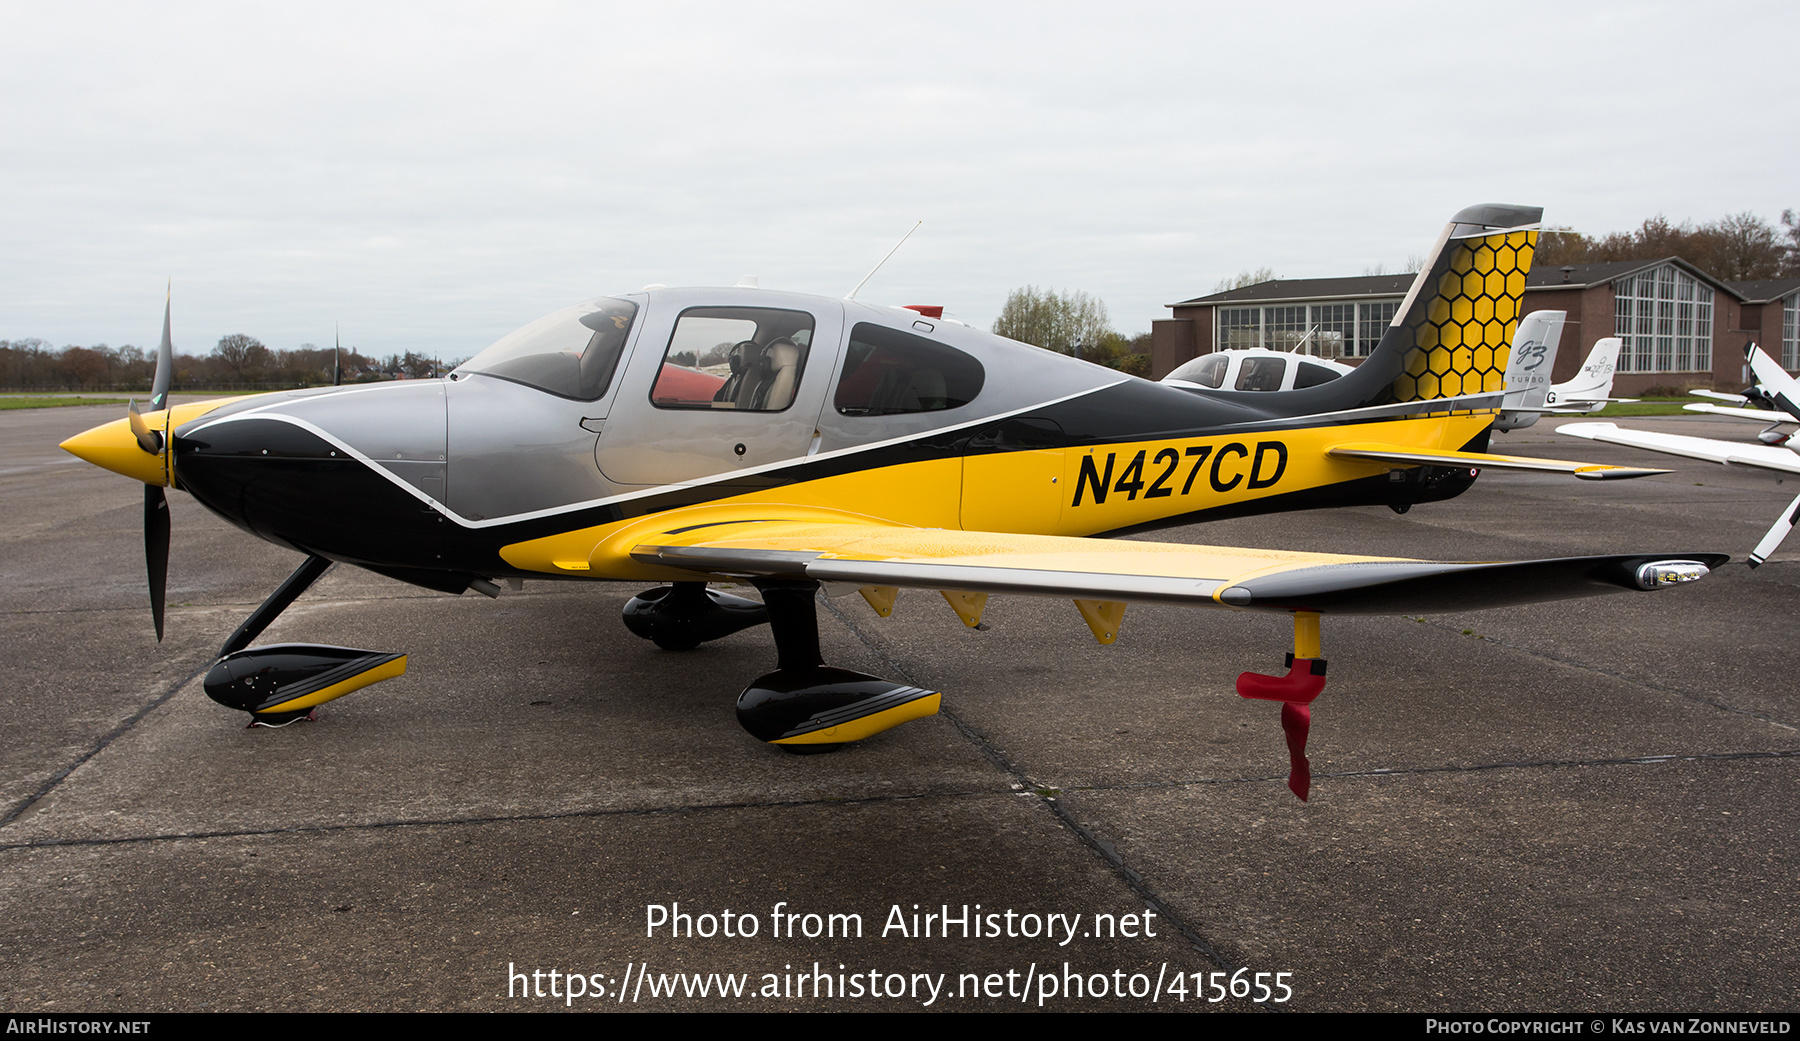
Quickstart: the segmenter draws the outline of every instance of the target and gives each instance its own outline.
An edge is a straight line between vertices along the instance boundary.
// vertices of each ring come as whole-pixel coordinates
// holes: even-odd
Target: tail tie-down
[[[1289,788],[1302,802],[1308,799],[1310,788],[1310,765],[1305,753],[1310,724],[1310,705],[1325,688],[1327,663],[1321,652],[1319,616],[1317,612],[1295,611],[1294,616],[1294,651],[1287,655],[1288,674],[1282,677],[1250,672],[1241,673],[1235,686],[1240,697],[1281,702],[1281,721],[1290,756]]]

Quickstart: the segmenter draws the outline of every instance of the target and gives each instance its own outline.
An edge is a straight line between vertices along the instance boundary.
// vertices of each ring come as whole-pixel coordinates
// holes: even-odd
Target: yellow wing
[[[628,551],[632,561],[713,577],[808,579],[876,588],[911,587],[975,593],[1015,593],[1102,602],[1153,602],[1278,611],[1397,613],[1508,605],[1663,586],[1700,577],[1729,558],[1718,554],[1642,554],[1509,562],[1443,562],[1309,552],[918,528],[848,518],[820,518],[816,510],[772,510],[728,519],[711,515],[700,524],[678,511],[650,530],[639,528]]]

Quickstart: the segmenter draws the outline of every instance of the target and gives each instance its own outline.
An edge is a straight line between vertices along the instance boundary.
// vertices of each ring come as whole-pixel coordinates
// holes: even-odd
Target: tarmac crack
[[[1800,759],[1800,749],[1713,753],[1675,753],[1584,759],[1551,759],[1504,761],[1470,764],[1445,764],[1426,766],[1335,771],[1313,771],[1314,780],[1412,776],[1579,767],[1638,766],[1680,762]],[[1246,776],[1221,778],[1065,786],[1060,790],[1067,793],[1136,790],[1150,790],[1285,781],[1287,774],[1272,774],[1258,777]]]
[[[0,852],[78,846],[101,846],[198,840],[203,839],[335,833],[414,828],[471,826],[495,824],[541,822],[718,811],[803,808],[825,806],[873,805],[898,802],[979,797],[1009,798],[1017,792],[979,789],[956,792],[899,794],[859,797],[826,797],[803,799],[695,803],[607,809],[581,809],[551,812],[478,815],[298,825],[260,828],[234,828],[107,837],[57,838],[0,844]]]
[[[1678,688],[1665,686],[1637,677],[1586,662],[1564,657],[1469,631],[1455,624],[1433,621],[1417,616],[1407,616],[1416,622],[1521,652],[1538,659],[1616,679],[1641,688],[1677,697],[1699,704],[1703,704],[1723,712],[1747,717],[1787,730],[1800,730],[1798,726],[1775,719],[1770,713],[1738,707],[1712,697]]]
[[[1286,779],[1284,774],[1055,787],[1030,784],[1016,768],[1004,767],[1015,780],[1007,790],[983,789],[929,793],[886,794],[877,796],[671,804],[659,806],[385,820],[259,828],[232,828],[104,837],[56,838],[0,844],[0,852],[68,847],[89,847],[247,837],[339,833],[417,828],[475,826],[721,811],[875,805],[899,802],[1037,796],[1054,816],[1123,876],[1131,888],[1177,925],[1185,938],[1222,969],[1235,969],[1217,955],[1209,942],[1169,908],[1137,872],[1128,867],[1114,845],[1099,838],[1077,820],[1057,799],[1061,795],[1115,791],[1150,791],[1200,786],[1265,785]],[[1680,761],[1782,759],[1800,759],[1800,749],[1757,752],[1668,754],[1602,759],[1539,760],[1323,772],[1313,774],[1316,780],[1483,772],[1492,770],[1608,766],[1651,765]],[[1004,756],[964,722],[951,720],[983,753],[1006,763]]]
[[[81,767],[119,738],[131,730],[151,712],[167,701],[211,666],[213,660],[209,659],[156,696],[108,733],[99,738],[97,742],[72,762],[46,779],[35,792],[27,797],[0,819],[0,829],[9,826]]]
[[[1032,782],[1025,772],[974,728],[949,709],[941,707],[939,712],[984,758],[1009,777],[1016,793],[1034,795],[1059,824],[1104,861],[1117,877],[1176,929],[1193,950],[1219,969],[1232,972],[1249,966],[1233,966],[1219,952],[1218,948],[1160,895],[1139,872],[1129,866],[1115,844],[1103,840],[1075,816],[1057,796],[1057,789]],[[910,672],[832,602],[821,595],[820,602],[836,618],[878,659],[907,683],[917,685]]]

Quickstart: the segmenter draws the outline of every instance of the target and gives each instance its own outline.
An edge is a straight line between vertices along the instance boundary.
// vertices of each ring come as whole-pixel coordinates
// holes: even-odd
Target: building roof
[[[1711,283],[1717,284],[1713,279],[1675,256],[1651,260],[1633,260],[1573,265],[1535,265],[1527,278],[1527,289],[1560,288],[1578,288],[1607,283],[1671,262],[1676,263],[1690,273]]]
[[[1172,307],[1376,298],[1405,296],[1417,275],[1405,274],[1333,278],[1272,280],[1166,305]],[[1800,287],[1800,278],[1750,283],[1722,283],[1683,259],[1674,256],[1655,259],[1569,265],[1547,265],[1534,269],[1527,278],[1526,290],[1581,289],[1609,283],[1666,264],[1673,264],[1701,281],[1743,299],[1750,299],[1744,287],[1788,287],[1770,290],[1770,295],[1758,299],[1772,299]]]
[[[1383,296],[1404,296],[1416,278],[1414,273],[1334,278],[1272,280],[1167,305],[1173,307],[1212,304],[1355,298]]]
[[[1726,283],[1728,287],[1747,303],[1766,303],[1783,298],[1800,289],[1800,277]]]

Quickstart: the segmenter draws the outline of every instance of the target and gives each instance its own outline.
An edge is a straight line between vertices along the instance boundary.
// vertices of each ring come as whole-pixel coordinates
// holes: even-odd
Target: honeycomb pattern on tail
[[[1502,390],[1512,336],[1521,315],[1522,296],[1538,236],[1534,229],[1451,240],[1440,254],[1432,272],[1437,295],[1422,308],[1416,301],[1402,330],[1412,344],[1404,357],[1403,370],[1391,386],[1392,400],[1406,402]]]

